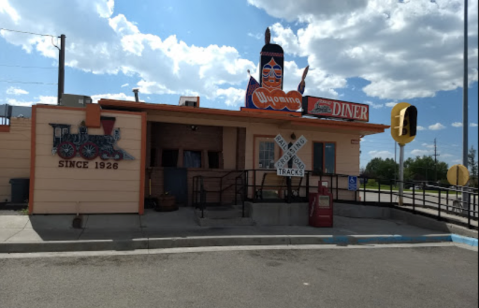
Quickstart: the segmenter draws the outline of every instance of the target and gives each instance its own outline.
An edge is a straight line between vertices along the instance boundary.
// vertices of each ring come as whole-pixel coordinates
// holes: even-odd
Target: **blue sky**
[[[0,28],[56,35],[67,35],[65,93],[89,95],[96,99],[103,97],[133,100],[132,88],[140,87],[140,100],[155,103],[177,104],[180,95],[201,95],[202,106],[237,110],[243,105],[248,69],[256,76],[260,50],[264,44],[264,30],[271,27],[272,41],[282,45],[285,52],[285,90],[297,88],[305,65],[311,65],[306,80],[306,94],[370,104],[370,122],[389,125],[391,106],[398,102],[408,102],[418,107],[420,131],[415,141],[406,147],[406,157],[432,154],[432,145],[436,137],[440,159],[451,165],[461,162],[462,153],[462,86],[463,0],[426,0],[408,1],[361,0],[347,1],[289,0],[170,1],[82,0],[66,1],[0,0]],[[0,30],[0,104],[29,105],[37,103],[56,103],[58,50],[52,44],[58,39]],[[478,149],[478,78],[477,1],[469,1],[469,124],[469,144]],[[374,157],[394,157],[394,143],[388,131],[384,134],[364,138],[361,144],[361,167]]]

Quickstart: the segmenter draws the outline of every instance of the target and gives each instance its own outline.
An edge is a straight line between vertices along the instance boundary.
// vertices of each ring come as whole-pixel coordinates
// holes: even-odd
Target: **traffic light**
[[[391,116],[391,135],[398,143],[403,145],[410,142],[415,138],[417,130],[417,108],[407,103],[399,103],[392,109]]]

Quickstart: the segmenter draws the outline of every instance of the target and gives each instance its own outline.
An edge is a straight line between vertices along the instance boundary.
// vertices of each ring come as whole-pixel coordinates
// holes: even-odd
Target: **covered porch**
[[[145,162],[145,197],[150,195],[157,198],[166,192],[175,195],[180,206],[196,206],[200,203],[204,206],[232,205],[255,197],[266,173],[276,174],[274,163],[284,152],[273,139],[279,134],[285,138],[286,142],[293,143],[297,137],[304,136],[308,141],[298,154],[305,165],[305,169],[315,173],[302,179],[300,194],[304,197],[308,186],[316,185],[320,174],[342,174],[359,175],[360,137],[371,134],[382,133],[388,126],[384,125],[347,121],[339,121],[302,117],[300,113],[284,113],[280,111],[235,111],[183,106],[131,102],[103,99],[98,102],[105,109],[110,109],[147,112],[147,128]],[[288,195],[284,187],[278,188],[276,184],[270,191],[281,200]],[[345,193],[354,201],[354,194]],[[345,180],[340,178],[338,183]]]

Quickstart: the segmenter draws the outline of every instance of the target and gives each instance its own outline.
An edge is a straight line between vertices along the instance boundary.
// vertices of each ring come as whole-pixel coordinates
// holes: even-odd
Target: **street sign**
[[[470,175],[468,169],[463,165],[459,164],[453,166],[448,170],[447,174],[447,178],[448,182],[452,185],[465,186],[469,180]]]
[[[282,176],[291,176],[300,177],[304,177],[304,170],[302,169],[298,169],[282,168],[278,168],[277,171],[277,175]]]
[[[294,160],[293,157],[295,157],[297,152],[304,146],[307,141],[307,139],[303,136],[302,136],[288,149],[283,151],[285,151],[285,152],[281,158],[276,162],[274,166],[277,168],[281,168],[291,159],[293,159],[293,162],[297,164],[299,169],[305,170],[305,166],[303,162],[297,157]],[[279,144],[281,143],[286,145],[287,148],[287,145],[285,142],[283,143],[284,139],[281,141],[282,137],[279,135],[275,137],[275,141]],[[279,146],[283,148],[282,144]]]
[[[351,191],[356,191],[358,186],[357,184],[358,182],[358,177],[356,176],[348,176],[348,190]]]

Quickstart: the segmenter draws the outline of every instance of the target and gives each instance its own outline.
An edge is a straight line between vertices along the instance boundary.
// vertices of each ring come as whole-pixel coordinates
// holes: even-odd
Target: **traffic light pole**
[[[400,154],[399,173],[399,193],[398,204],[399,206],[403,206],[403,199],[404,179],[404,149],[405,145],[403,144],[399,144],[400,150]]]

